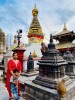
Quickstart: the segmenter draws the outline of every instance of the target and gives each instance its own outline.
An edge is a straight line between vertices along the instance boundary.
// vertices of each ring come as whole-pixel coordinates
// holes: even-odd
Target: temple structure
[[[31,82],[27,82],[25,83],[25,87],[26,99],[29,100],[73,100],[75,99],[74,95],[75,97],[75,85],[71,79],[66,75],[65,74],[65,68],[67,64],[67,63],[60,54],[58,50],[55,48],[55,44],[53,43],[53,39],[51,34],[50,39],[50,43],[48,45],[48,47],[47,47],[45,52],[41,54],[43,54],[44,55],[40,58],[42,59],[38,61],[39,69],[39,74],[32,82],[30,81]]]
[[[41,57],[41,53],[40,50],[42,41],[43,43],[44,36],[42,30],[42,28],[39,22],[38,17],[38,8],[37,10],[36,6],[35,4],[33,11],[32,9],[32,13],[33,17],[32,22],[29,29],[27,37],[28,37],[28,44],[26,45],[26,49],[25,56],[28,57],[30,53],[31,52],[34,58],[37,57]]]
[[[33,19],[29,29],[28,36],[28,42],[31,43],[42,43],[44,38],[44,37],[41,26],[40,25],[39,21],[37,17],[38,17],[38,9],[36,7],[36,5],[35,5],[33,10],[32,11]]]
[[[0,29],[0,53],[5,53],[6,52],[5,43],[5,35],[1,28]]]
[[[58,42],[60,43],[56,44],[56,48],[62,53],[65,53],[63,52],[67,50],[67,46],[72,53],[73,49],[74,51],[75,45],[74,43],[72,43],[75,38],[75,33],[73,31],[69,31],[67,28],[65,22],[64,25],[63,31],[62,31],[59,33],[53,36],[53,39],[60,41]]]

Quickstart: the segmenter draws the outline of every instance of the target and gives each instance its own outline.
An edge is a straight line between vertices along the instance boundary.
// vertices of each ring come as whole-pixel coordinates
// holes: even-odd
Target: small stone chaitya
[[[67,61],[66,70],[65,70],[67,75],[69,75],[71,79],[72,78],[75,79],[75,59],[71,52],[70,53],[69,48],[64,54],[63,56],[66,61]]]
[[[67,64],[65,60],[64,60],[62,56],[60,56],[60,52],[55,48],[55,44],[53,44],[53,39],[51,34],[50,43],[49,45],[48,43],[48,49],[47,47],[45,55],[42,56],[41,61],[40,59],[38,63],[39,65],[39,75],[33,82],[46,87],[51,88],[56,88],[56,86],[58,82],[58,79],[56,82],[56,79],[63,78],[65,75],[65,65]]]
[[[27,67],[27,72],[33,71],[34,69],[34,61],[32,56],[30,52],[29,58],[28,56]]]

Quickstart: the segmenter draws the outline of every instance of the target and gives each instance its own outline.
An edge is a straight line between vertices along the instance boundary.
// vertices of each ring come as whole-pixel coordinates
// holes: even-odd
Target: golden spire
[[[34,6],[34,9],[36,9],[36,3]]]
[[[42,43],[44,38],[44,36],[42,30],[42,29],[39,22],[38,18],[37,14],[38,16],[38,8],[37,10],[36,5],[35,3],[34,8],[32,11],[33,19],[29,29],[28,36],[28,42],[31,43]]]
[[[32,13],[33,16],[37,16],[38,14],[38,9],[36,7],[36,3],[34,6],[34,10],[33,8]]]
[[[37,55],[35,51],[35,49],[32,55],[33,57],[37,57]]]
[[[64,27],[63,30],[67,30],[66,23],[64,23]]]

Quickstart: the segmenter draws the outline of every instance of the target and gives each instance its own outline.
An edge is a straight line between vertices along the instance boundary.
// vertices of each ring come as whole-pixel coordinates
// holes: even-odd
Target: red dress
[[[17,66],[13,60],[9,60],[8,62],[8,66],[7,64],[8,68],[6,76],[6,86],[9,93],[9,96],[11,96],[10,85],[10,77],[12,76],[11,71],[15,70],[13,69],[18,69],[20,72],[22,69],[20,61],[18,61]],[[20,85],[19,83],[18,92],[20,92]]]

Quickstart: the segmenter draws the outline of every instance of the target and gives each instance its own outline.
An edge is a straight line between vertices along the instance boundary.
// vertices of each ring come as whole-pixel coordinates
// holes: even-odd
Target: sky
[[[17,30],[22,29],[23,31],[23,37],[22,42],[26,43],[28,42],[27,40],[27,36],[28,30],[32,21],[33,18],[32,13],[32,8],[33,10],[35,3],[36,5],[36,6],[39,12],[38,17],[39,21],[43,31],[43,33],[45,36],[45,42],[48,42],[49,41],[49,37],[50,33],[55,34],[63,30],[63,26],[65,22],[66,23],[68,30],[73,31],[75,31],[75,0],[0,0],[0,25],[1,29],[5,32],[6,36],[7,34],[11,34],[13,35],[17,34]]]

